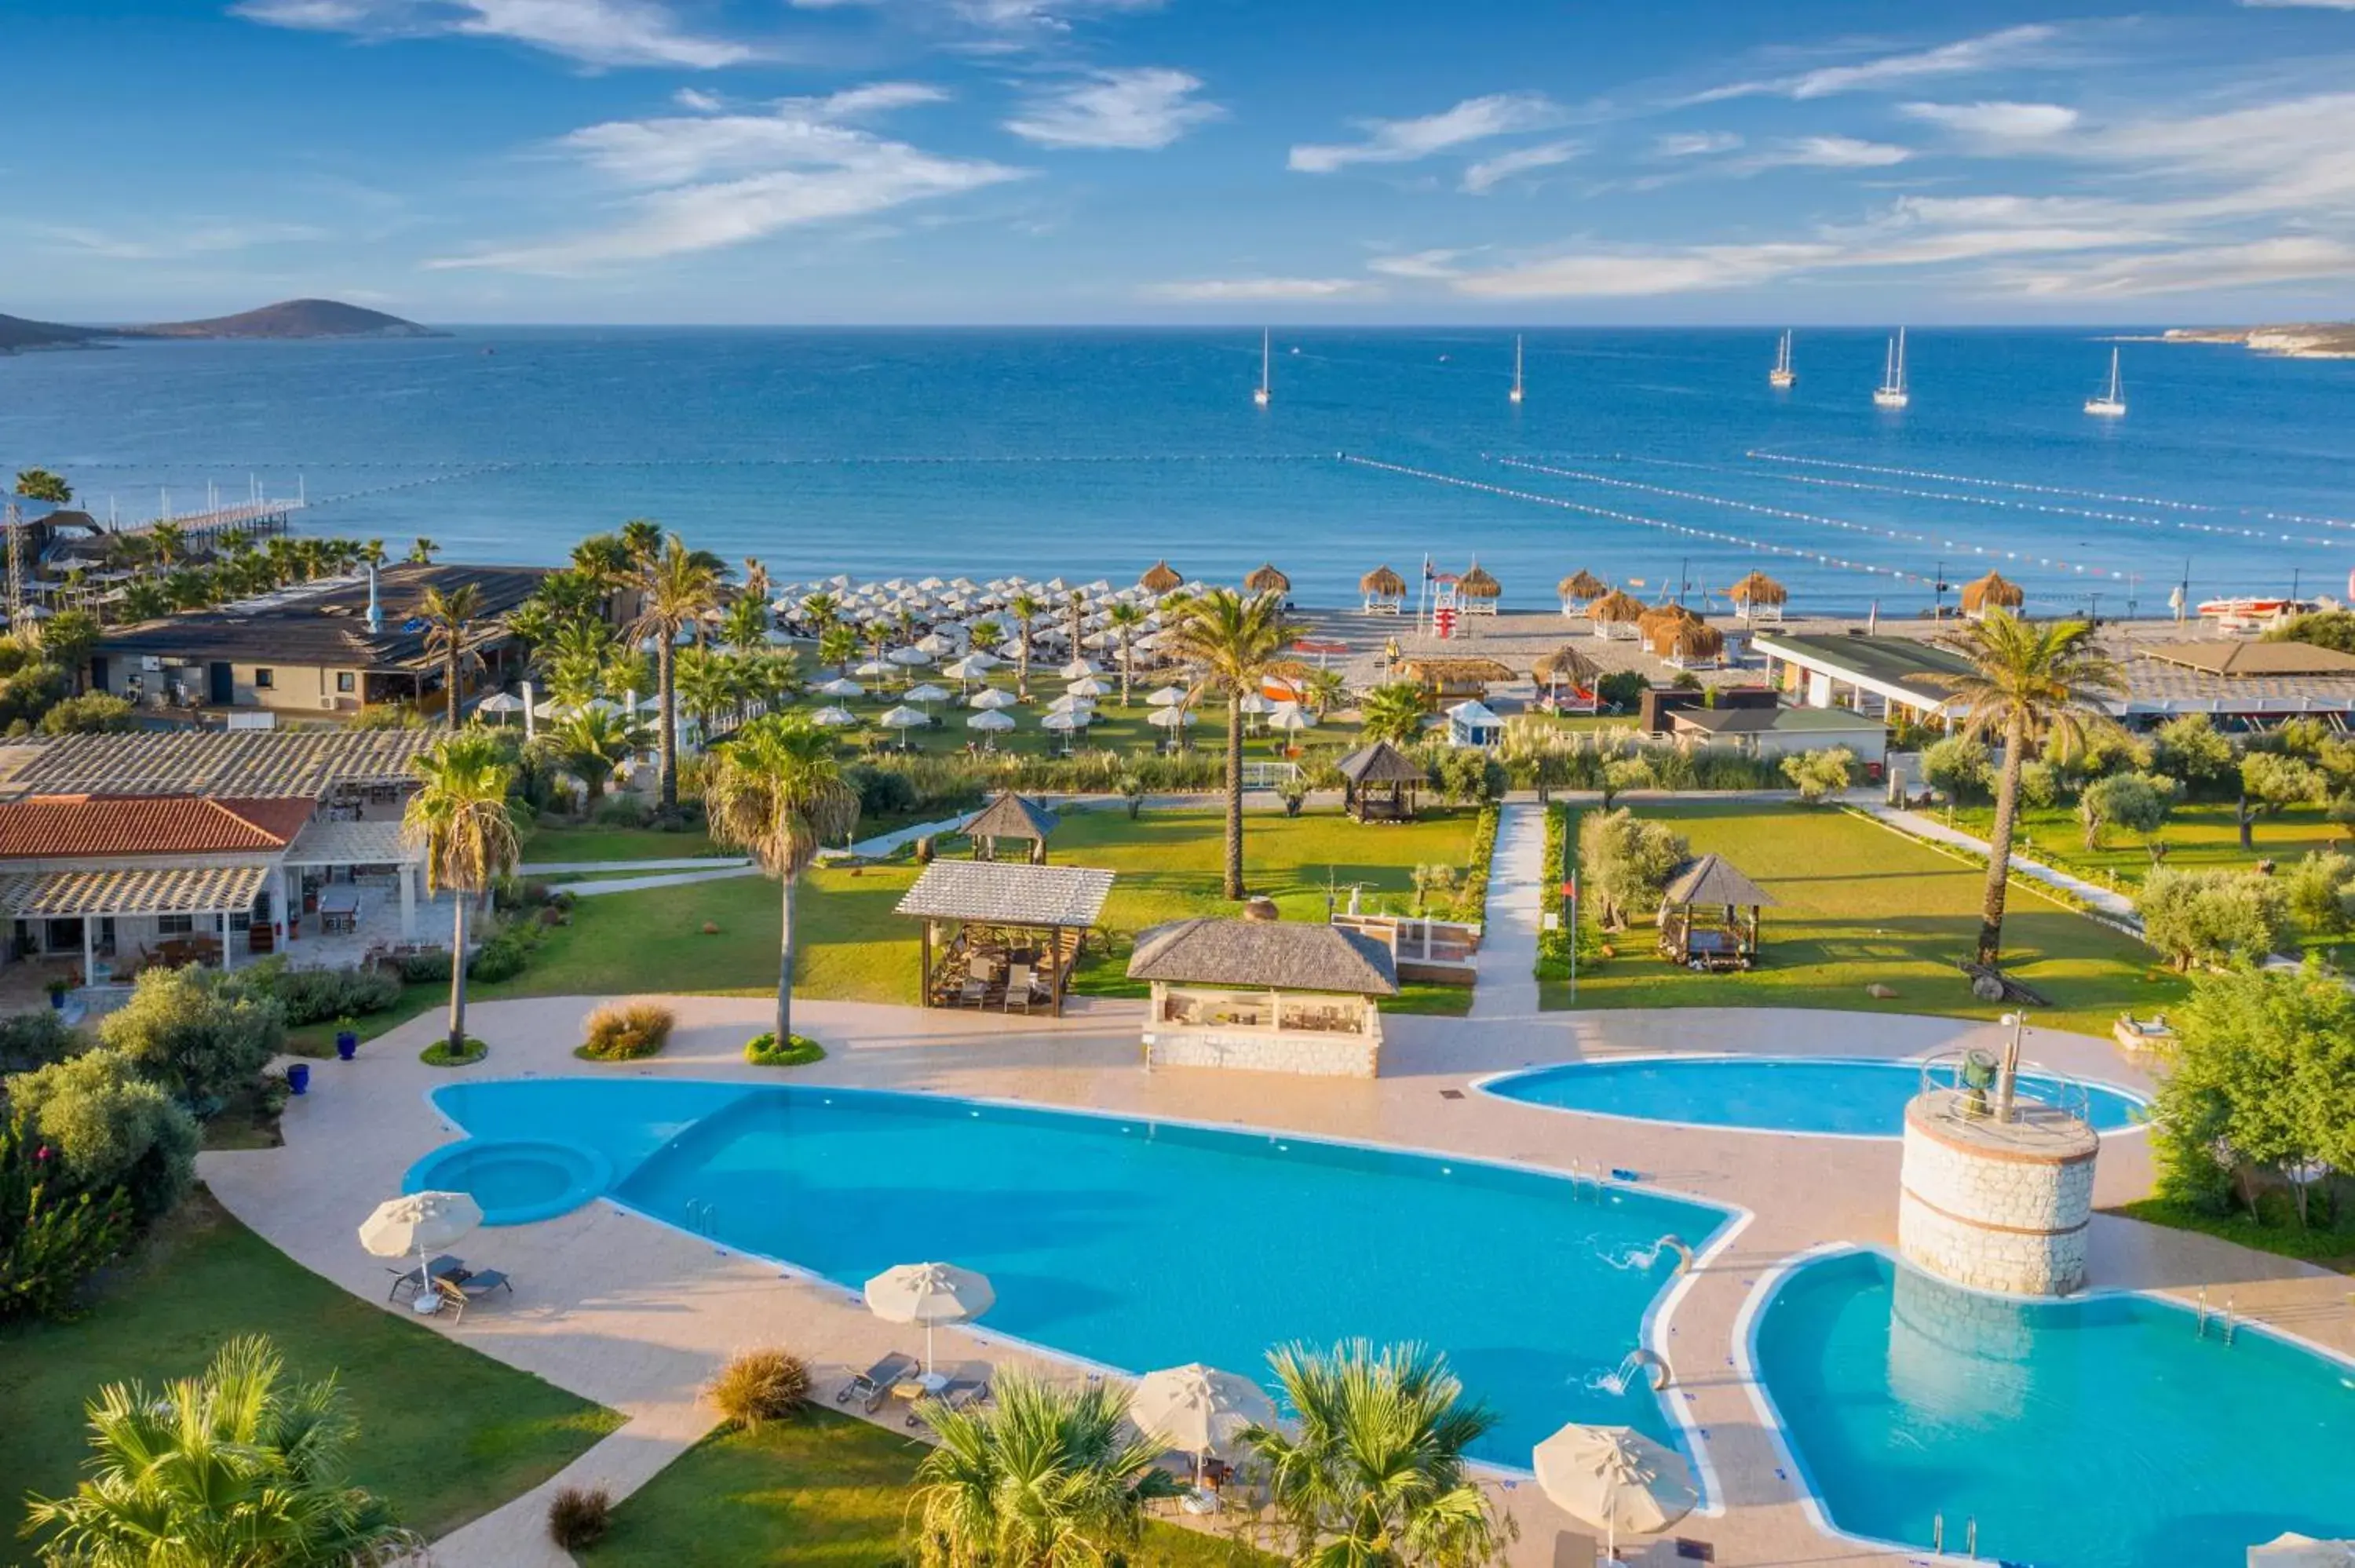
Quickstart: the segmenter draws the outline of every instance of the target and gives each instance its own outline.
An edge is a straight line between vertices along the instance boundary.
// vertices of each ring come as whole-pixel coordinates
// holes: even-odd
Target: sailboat
[[[1523,340],[1521,334],[1516,334],[1514,379],[1508,396],[1508,401],[1516,406],[1523,402],[1524,396],[1523,364]]]
[[[2086,400],[2083,408],[2086,414],[2105,417],[2120,417],[2126,415],[2126,408],[2123,396],[2119,367],[2119,351],[2114,346],[2108,387],[2105,393]]]
[[[1777,362],[1770,373],[1770,387],[1775,389],[1787,389],[1796,384],[1796,373],[1792,366],[1792,334],[1787,329],[1780,335]]]
[[[1266,407],[1271,399],[1271,334],[1263,328],[1263,364],[1261,379],[1252,395],[1255,406]]]
[[[1905,385],[1904,353],[1905,329],[1901,327],[1899,334],[1890,344],[1886,358],[1884,382],[1872,393],[1873,403],[1879,408],[1903,409],[1911,399]]]

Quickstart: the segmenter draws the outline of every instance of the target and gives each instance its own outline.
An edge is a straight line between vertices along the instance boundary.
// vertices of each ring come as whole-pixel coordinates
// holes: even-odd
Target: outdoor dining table
[[[357,894],[349,892],[325,892],[319,896],[318,908],[324,932],[356,932],[359,904]]]

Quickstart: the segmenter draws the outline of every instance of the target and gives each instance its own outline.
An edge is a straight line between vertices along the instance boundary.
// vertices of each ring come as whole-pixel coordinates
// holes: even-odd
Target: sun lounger
[[[388,1301],[399,1300],[404,1289],[413,1295],[421,1284],[416,1266],[389,1267],[388,1272],[395,1276],[388,1295]],[[431,1259],[427,1266],[431,1277],[437,1281],[464,1277],[466,1274],[462,1259],[451,1255],[441,1255]]]
[[[889,1400],[892,1388],[901,1381],[922,1372],[922,1365],[914,1357],[894,1351],[865,1371],[855,1374],[836,1395],[837,1404],[847,1404],[855,1399],[860,1400],[863,1410],[869,1414],[876,1412]]]
[[[1033,972],[1031,965],[1018,963],[1009,967],[1004,999],[1004,1011],[1014,1011],[1018,1007],[1027,1010],[1030,1004],[1033,986]]]
[[[976,1377],[953,1378],[936,1397],[940,1404],[953,1412],[961,1411],[989,1403],[991,1396],[990,1377],[986,1372]],[[912,1428],[922,1425],[922,1417],[912,1409],[906,1418],[906,1425]]]
[[[466,1306],[472,1301],[496,1290],[503,1289],[512,1295],[512,1286],[506,1276],[497,1270],[464,1273],[454,1277],[437,1278],[435,1286],[445,1305],[454,1308],[458,1316],[463,1317]]]

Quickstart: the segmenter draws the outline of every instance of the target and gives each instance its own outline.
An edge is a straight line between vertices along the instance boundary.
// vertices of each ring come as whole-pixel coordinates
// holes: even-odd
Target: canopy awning
[[[284,863],[290,866],[397,864],[421,862],[422,848],[410,845],[399,821],[314,821],[304,826],[284,855]]]
[[[162,869],[142,868],[20,874],[0,877],[0,907],[16,917],[41,917],[242,912],[251,908],[271,870],[265,863]]]

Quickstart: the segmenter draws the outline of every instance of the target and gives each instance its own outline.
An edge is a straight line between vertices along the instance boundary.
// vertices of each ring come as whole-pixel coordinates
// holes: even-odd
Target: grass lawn
[[[586,825],[534,827],[521,845],[524,863],[616,862],[689,858],[724,853],[701,831],[676,832]]]
[[[2355,1274],[2355,1213],[2350,1213],[2335,1225],[2301,1231],[2286,1224],[2263,1224],[2243,1211],[2220,1216],[2165,1199],[2150,1197],[2105,1212],[2162,1226],[2204,1234],[2254,1249],[2299,1260],[2345,1274]]]
[[[1683,804],[1637,807],[1639,816],[1670,821],[1698,853],[1721,852],[1779,902],[1764,912],[1761,966],[1743,975],[1706,975],[1669,967],[1657,957],[1648,923],[1606,938],[1587,925],[1582,932],[1578,1007],[1761,1006],[1828,1008],[1994,1019],[2005,1009],[1974,1000],[1952,960],[1970,953],[1985,874],[1858,816],[1794,806]],[[2130,1008],[2141,1014],[2179,1003],[2186,986],[2138,943],[2015,885],[2005,920],[2006,967],[2055,1001],[2056,1010],[2037,1014],[2038,1024],[2105,1036],[2116,1013]],[[1549,980],[1541,988],[1545,1007],[1570,1006],[1566,984]],[[1870,999],[1864,987],[1878,980],[1897,991],[1893,1000]],[[1599,956],[1605,940],[1618,948],[1614,959]]]
[[[770,1424],[756,1435],[729,1434],[709,1437],[616,1507],[612,1531],[602,1542],[580,1555],[592,1568],[857,1568],[899,1561],[910,1482],[923,1449],[916,1440],[822,1408],[793,1421]],[[1267,1561],[1225,1540],[1156,1521],[1127,1560],[1133,1568],[1205,1568]]]
[[[355,1298],[280,1254],[199,1193],[169,1221],[80,1320],[0,1329],[0,1388],[6,1391],[0,1436],[0,1561],[32,1561],[16,1534],[24,1492],[63,1493],[74,1486],[86,1451],[83,1404],[104,1383],[137,1377],[151,1383],[198,1372],[227,1338],[255,1331],[272,1336],[295,1375],[311,1379],[336,1372],[363,1434],[356,1450],[356,1481],[388,1498],[407,1525],[436,1536],[536,1485],[619,1425],[620,1416]]]

